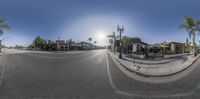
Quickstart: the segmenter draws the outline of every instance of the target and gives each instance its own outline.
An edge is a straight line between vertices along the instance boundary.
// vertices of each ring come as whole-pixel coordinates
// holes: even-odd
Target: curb
[[[178,60],[176,59],[173,60],[165,62],[153,63],[148,63],[135,61],[135,63],[143,64],[150,65],[160,64],[164,64],[172,62]],[[123,60],[127,60],[125,61],[134,62],[125,58],[121,59]]]
[[[147,77],[162,77],[171,76],[177,74],[186,70],[187,69],[197,61],[200,57],[199,55],[190,65],[187,66],[187,67],[175,72],[170,74],[160,75],[152,75],[148,74],[150,75],[142,73],[135,70],[133,70],[127,67],[122,63],[119,61],[120,60],[116,58],[111,55],[110,52],[108,52],[111,58],[116,60],[119,64],[127,70],[132,73],[135,73],[140,76]]]

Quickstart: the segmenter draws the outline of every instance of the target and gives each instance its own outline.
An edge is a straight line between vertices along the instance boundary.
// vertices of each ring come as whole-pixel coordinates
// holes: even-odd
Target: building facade
[[[86,42],[83,41],[78,43],[74,42],[68,42],[66,41],[65,43],[65,40],[56,40],[55,43],[51,43],[50,46],[50,48],[49,49],[53,51],[57,50],[58,51],[68,51],[73,50],[71,51],[76,50],[90,50],[95,49],[95,46],[93,44]]]

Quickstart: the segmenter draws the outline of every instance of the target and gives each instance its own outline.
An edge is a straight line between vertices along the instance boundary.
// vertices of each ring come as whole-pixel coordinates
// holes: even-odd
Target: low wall
[[[145,57],[145,55],[133,54],[134,57],[144,59]]]
[[[174,54],[164,55],[164,58],[171,58],[178,57],[190,54],[188,53],[183,53],[181,54]]]

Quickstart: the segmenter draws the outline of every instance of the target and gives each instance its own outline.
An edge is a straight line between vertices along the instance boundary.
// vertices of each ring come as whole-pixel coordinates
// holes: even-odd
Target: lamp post
[[[121,38],[122,34],[124,31],[124,26],[121,26],[121,28],[118,24],[117,27],[117,31],[119,32],[120,36],[120,51],[119,58],[122,58],[122,43]]]
[[[60,49],[60,37],[58,35],[57,45],[56,43],[57,49],[58,52]]]
[[[116,36],[114,31],[113,34],[113,50],[115,55],[115,49],[116,43],[115,45],[116,41]]]

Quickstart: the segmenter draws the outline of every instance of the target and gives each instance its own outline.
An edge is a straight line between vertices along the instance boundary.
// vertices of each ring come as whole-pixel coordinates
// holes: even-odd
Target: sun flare
[[[105,32],[100,31],[102,32],[97,32],[96,37],[98,41],[102,41],[106,40],[106,36]]]

